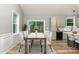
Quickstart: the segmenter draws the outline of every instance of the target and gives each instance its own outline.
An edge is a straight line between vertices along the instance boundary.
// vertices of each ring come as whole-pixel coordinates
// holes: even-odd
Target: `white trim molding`
[[[20,33],[19,35],[20,31],[18,34],[14,35],[12,33],[8,33],[0,35],[0,54],[6,53],[11,49],[21,42],[23,41],[20,37]]]
[[[17,11],[12,10],[12,33],[14,34],[19,33],[20,29],[19,22],[20,24],[20,18],[19,13],[15,12]],[[13,15],[16,14],[17,16],[17,32],[15,33],[13,33]]]
[[[70,17],[66,17],[66,27],[67,25],[67,19],[73,19],[73,26],[76,26],[76,18],[75,17],[77,16],[72,16]]]

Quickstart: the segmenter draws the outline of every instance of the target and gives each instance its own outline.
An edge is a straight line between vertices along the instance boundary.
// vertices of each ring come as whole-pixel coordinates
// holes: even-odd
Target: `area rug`
[[[31,54],[44,54],[44,52],[41,52],[41,48],[39,42],[40,41],[35,41],[33,45],[32,44],[31,52],[28,53]],[[25,46],[23,45],[19,53],[19,45],[16,46],[16,47],[10,50],[7,54],[24,54],[25,52]],[[48,45],[47,48],[47,54],[54,54],[55,53],[54,49],[49,47]]]

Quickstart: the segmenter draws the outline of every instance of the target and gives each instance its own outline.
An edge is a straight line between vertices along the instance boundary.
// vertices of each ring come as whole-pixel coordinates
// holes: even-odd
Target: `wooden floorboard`
[[[65,40],[54,40],[56,41],[52,41],[52,47],[56,52],[58,54],[79,54],[79,50],[78,50],[74,47],[68,47],[67,45],[67,41]]]
[[[68,47],[67,45],[67,41],[65,40],[55,40],[53,41],[52,42],[52,47],[56,53],[57,54],[79,54],[79,50],[78,50],[74,47]],[[8,52],[6,53],[9,54],[15,54],[17,49],[19,48],[19,44],[13,48]]]

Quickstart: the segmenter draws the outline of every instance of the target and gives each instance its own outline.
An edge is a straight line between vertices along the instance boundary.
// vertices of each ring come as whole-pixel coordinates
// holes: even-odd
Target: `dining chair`
[[[27,44],[28,46],[27,47],[29,51],[27,52],[31,52],[32,40],[27,40]],[[24,37],[27,38],[29,34],[28,35],[28,31],[24,31]]]
[[[19,51],[19,53],[23,45],[26,46],[24,45],[25,43],[25,39],[26,39],[28,35],[28,31],[24,31],[20,33],[20,36],[23,41],[20,43]],[[26,40],[29,42],[27,44],[29,45],[27,46],[29,51],[27,52],[31,52],[31,40]]]
[[[47,45],[53,53],[52,46],[52,32],[49,32],[49,34],[47,40]],[[48,49],[48,48],[47,47],[47,49]]]
[[[79,32],[78,35],[75,36],[75,45],[76,49],[78,49],[79,51]]]
[[[22,41],[19,46],[19,53],[21,49],[25,42],[25,38],[22,31],[21,33],[20,31],[20,40],[22,40]]]
[[[75,45],[76,49],[78,49],[79,51],[79,36],[75,41]]]
[[[52,32],[48,31],[47,32],[46,30],[44,34],[47,40],[47,46],[49,46],[51,50],[52,38]],[[42,49],[44,45],[44,41],[42,41],[41,45],[41,49]],[[44,50],[42,50],[41,51],[42,52]]]
[[[68,39],[70,40],[74,40],[73,34],[68,34]]]
[[[44,38],[44,33],[37,33],[36,37],[39,38]],[[44,40],[40,40],[40,41],[41,53],[43,49],[42,48],[43,43],[41,42]]]
[[[75,39],[73,35],[72,34],[68,34],[67,43],[69,47],[74,47],[75,45]]]
[[[74,31],[79,32],[79,28],[77,26],[73,26],[73,30],[71,31]]]
[[[50,47],[52,43],[52,32],[49,32],[48,39],[47,38],[47,43]]]

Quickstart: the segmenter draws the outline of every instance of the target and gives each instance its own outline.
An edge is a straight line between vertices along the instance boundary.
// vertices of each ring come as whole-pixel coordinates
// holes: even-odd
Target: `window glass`
[[[36,29],[38,32],[44,32],[44,22],[42,21],[30,21],[29,24],[30,28],[30,32],[35,32]]]
[[[67,19],[67,26],[73,26],[73,19]]]
[[[16,25],[17,26],[16,24],[13,24],[13,33],[16,33],[17,32],[16,28],[17,29]]]
[[[15,13],[13,13],[13,26],[12,24],[13,29],[13,33],[17,33],[19,28],[19,21],[18,20],[20,19],[16,18],[19,16]]]
[[[13,15],[13,24],[16,24],[17,15]]]
[[[37,21],[38,32],[44,32],[43,28],[44,29],[43,25],[45,24],[43,22],[39,22]]]
[[[32,21],[30,23],[29,21],[30,28],[30,32],[34,32],[35,23],[36,22]]]

